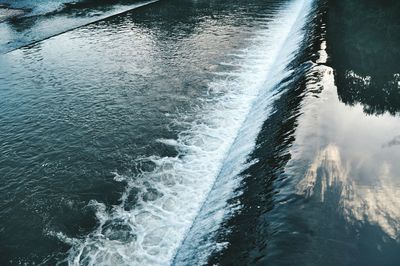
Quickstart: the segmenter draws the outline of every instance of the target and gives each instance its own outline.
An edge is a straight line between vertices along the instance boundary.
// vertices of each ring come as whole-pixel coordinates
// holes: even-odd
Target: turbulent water
[[[400,169],[397,163],[400,126],[398,115],[400,80],[395,58],[398,53],[396,34],[374,38],[382,30],[367,26],[355,39],[351,33],[374,8],[387,13],[385,25],[394,25],[397,5],[393,2],[361,8],[356,0],[350,5],[318,0],[210,0],[100,1],[0,1],[3,10],[23,10],[21,14],[8,18],[0,26],[0,265],[343,265],[396,265],[399,261],[400,206],[398,202]],[[378,47],[389,47],[384,52],[358,43],[368,37]],[[384,69],[375,66],[383,58],[391,58]],[[347,14],[348,21],[337,14]]]

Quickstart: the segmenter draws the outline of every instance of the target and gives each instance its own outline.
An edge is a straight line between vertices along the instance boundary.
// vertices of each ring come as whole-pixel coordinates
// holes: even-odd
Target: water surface
[[[0,24],[0,265],[35,264],[112,265],[397,265],[399,260],[400,209],[398,204],[400,167],[397,162],[400,157],[399,85],[397,20],[398,4],[388,0],[384,2],[287,0],[206,1],[171,0],[155,2],[105,1],[3,2],[25,10],[24,15]]]

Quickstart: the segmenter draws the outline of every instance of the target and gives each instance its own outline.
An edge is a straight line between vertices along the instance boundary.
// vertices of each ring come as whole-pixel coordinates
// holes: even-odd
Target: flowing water
[[[7,8],[24,10],[23,14],[0,23],[0,261],[0,265],[275,265],[334,265],[375,264],[396,265],[399,259],[400,206],[397,201],[400,152],[397,148],[400,126],[395,92],[400,84],[395,62],[382,71],[369,62],[381,57],[363,51],[353,52],[345,30],[352,31],[361,15],[352,21],[338,19],[337,14],[355,7],[314,0],[161,0],[157,1],[1,1]],[[395,99],[373,100],[369,98],[382,88]],[[370,58],[353,66],[352,54],[358,61],[363,52]],[[381,42],[397,42],[395,38],[381,38]],[[392,57],[399,53],[393,45]]]

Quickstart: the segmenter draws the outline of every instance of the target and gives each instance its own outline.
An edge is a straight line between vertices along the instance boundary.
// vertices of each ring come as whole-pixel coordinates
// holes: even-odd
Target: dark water
[[[266,120],[258,138],[258,147],[251,156],[261,161],[248,169],[242,186],[243,194],[236,199],[243,203],[242,211],[224,225],[230,228],[230,234],[221,233],[219,237],[230,244],[228,248],[214,255],[208,262],[227,265],[397,265],[399,261],[399,179],[398,148],[400,127],[398,113],[399,97],[398,66],[398,22],[395,18],[400,12],[397,2],[355,1],[321,1],[311,22],[316,25],[307,42],[303,53],[293,65],[296,74],[287,91],[274,103],[275,113]],[[308,60],[317,63],[309,67]]]
[[[0,265],[53,265],[57,263],[76,265],[397,265],[400,260],[399,230],[400,226],[399,185],[400,85],[398,20],[399,6],[395,1],[350,1],[268,0],[224,1],[165,0],[156,3],[119,1],[84,1],[72,4],[59,3],[50,8],[45,0],[39,3],[21,2],[17,8],[31,8],[24,16],[0,24],[0,88]]]
[[[336,72],[336,78],[338,85],[338,93],[341,100],[345,103],[351,105],[361,103],[365,112],[369,114],[383,114],[387,112],[393,115],[399,114],[400,94],[398,88],[400,65],[399,67],[400,53],[398,46],[400,39],[400,23],[397,18],[400,13],[400,4],[396,1],[387,0],[382,2],[371,1],[331,2],[329,8],[329,21],[331,25],[329,32],[329,43],[331,43],[332,63]],[[360,78],[366,80],[361,82]]]

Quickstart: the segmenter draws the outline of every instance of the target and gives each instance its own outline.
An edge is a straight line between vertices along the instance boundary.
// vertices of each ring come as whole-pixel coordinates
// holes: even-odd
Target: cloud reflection
[[[349,174],[351,167],[349,163],[343,163],[339,147],[334,144],[329,144],[318,153],[308,170],[303,180],[298,184],[297,189],[298,193],[304,195],[309,198],[312,197],[316,198],[322,202],[331,203],[328,201],[338,200],[339,210],[347,221],[351,223],[361,222],[379,226],[385,233],[393,239],[400,240],[400,208],[398,208],[398,200],[400,196],[400,189],[390,183],[391,175],[391,165],[386,162],[381,165],[377,183],[373,185],[362,185],[351,179]]]
[[[400,135],[399,135],[397,136],[396,136],[391,140],[383,145],[384,148],[392,147],[393,146],[400,145]]]

